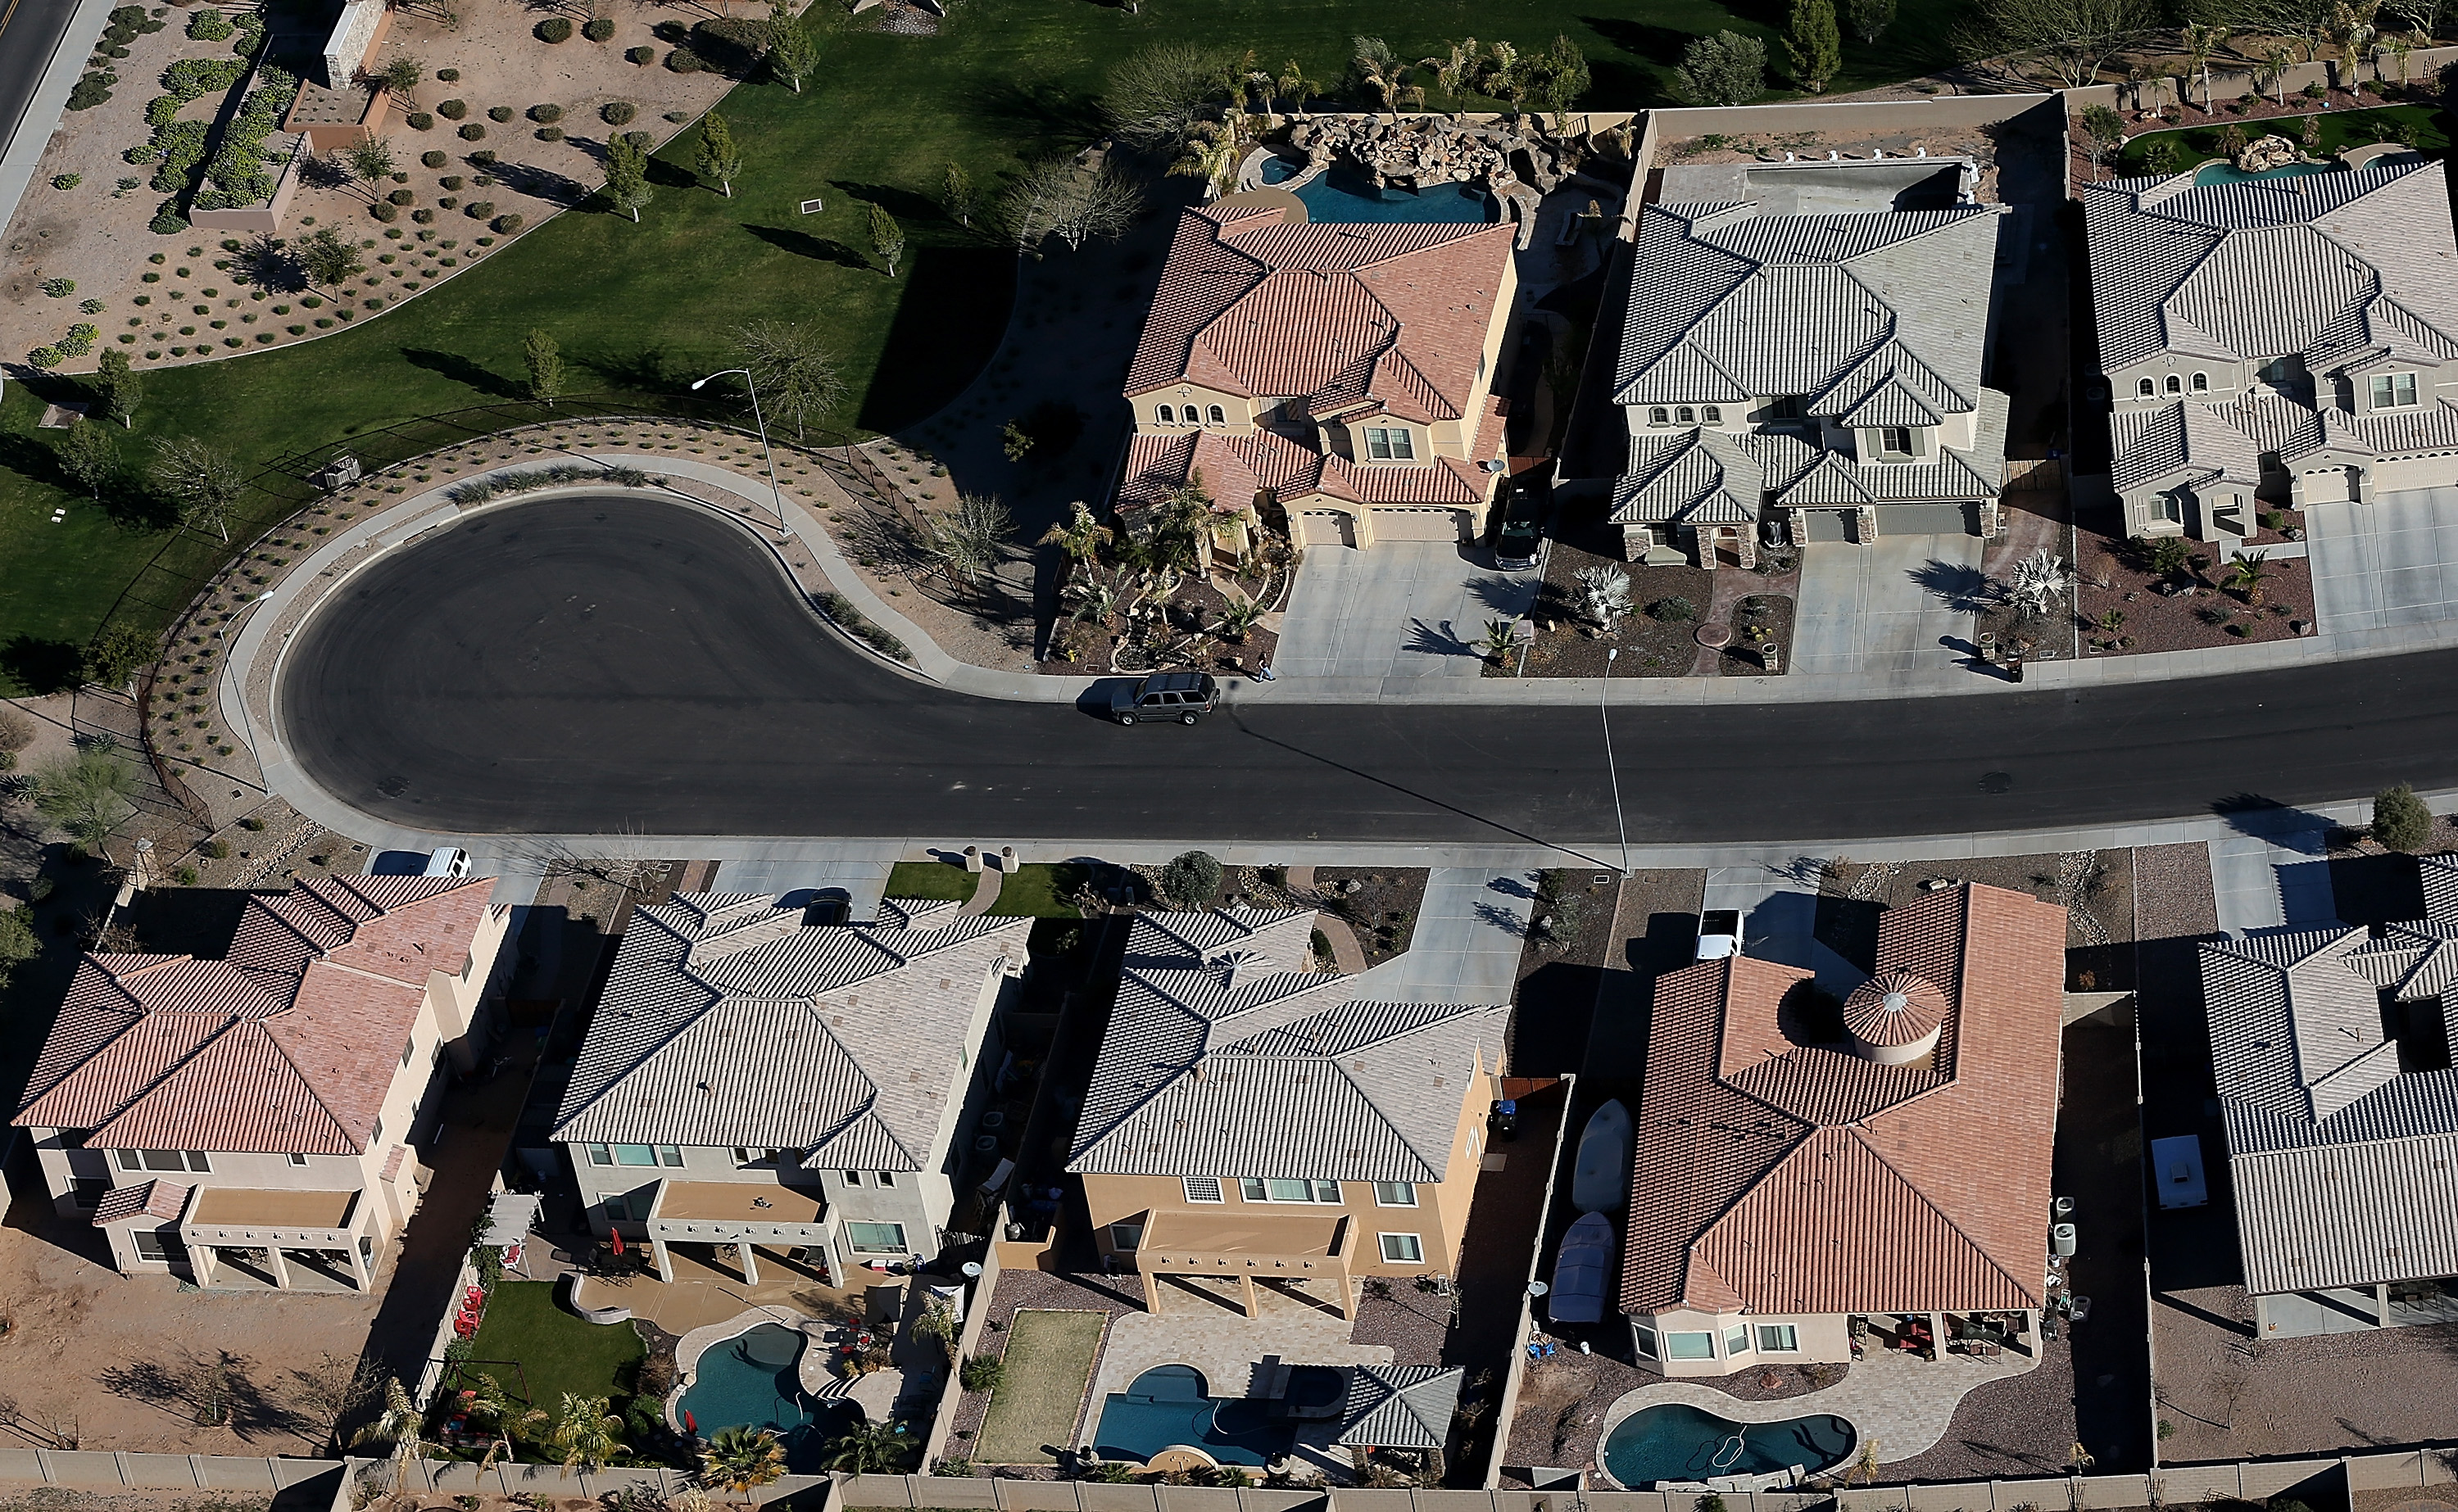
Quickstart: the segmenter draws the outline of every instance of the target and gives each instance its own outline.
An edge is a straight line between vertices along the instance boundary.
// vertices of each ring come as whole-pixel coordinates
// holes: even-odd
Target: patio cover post
[[[759,1283],[758,1267],[754,1253],[755,1247],[750,1241],[739,1241],[737,1247],[746,1286],[755,1286]]]
[[[354,1241],[344,1247],[351,1274],[357,1290],[364,1293],[371,1290],[371,1279],[366,1262],[358,1244]]]
[[[1246,1317],[1252,1318],[1260,1315],[1260,1304],[1255,1281],[1251,1273],[1240,1273],[1243,1313]]]
[[[661,1281],[671,1285],[674,1280],[670,1251],[665,1241],[652,1234],[649,1243],[653,1262]]]
[[[1160,1297],[1156,1272],[1149,1268],[1139,1268],[1145,1297],[1145,1304],[1148,1315],[1158,1315],[1161,1312]]]
[[[272,1239],[267,1241],[266,1250],[270,1266],[277,1287],[283,1290],[292,1289],[289,1270],[278,1239]]]
[[[2378,1325],[2385,1328],[2390,1326],[2390,1303],[2388,1282],[2376,1283],[2374,1289]]]
[[[210,1287],[213,1283],[218,1255],[217,1247],[205,1244],[196,1244],[189,1247],[192,1272],[199,1288]]]

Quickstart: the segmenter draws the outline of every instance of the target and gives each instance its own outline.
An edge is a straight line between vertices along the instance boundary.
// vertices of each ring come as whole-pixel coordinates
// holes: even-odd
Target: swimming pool
[[[2209,162],[2195,171],[2194,181],[2197,188],[2265,179],[2293,177],[2337,170],[2340,165],[2333,163],[2290,163],[2254,173],[2246,173],[2226,162]]]
[[[722,1427],[745,1425],[774,1429],[785,1444],[789,1470],[798,1474],[817,1473],[824,1443],[846,1433],[863,1419],[862,1409],[850,1400],[816,1401],[801,1388],[798,1362],[805,1342],[799,1331],[764,1322],[735,1338],[711,1345],[698,1359],[693,1383],[685,1389],[679,1405],[702,1438]]]
[[[1325,223],[1483,223],[1495,219],[1495,208],[1490,197],[1465,184],[1446,183],[1418,192],[1389,186],[1378,191],[1366,177],[1345,165],[1335,165],[1292,191],[1306,207],[1310,221]],[[1267,185],[1281,185],[1303,172],[1302,164],[1274,155],[1263,161],[1260,176]]]
[[[1696,1407],[1675,1403],[1642,1408],[1614,1427],[1601,1447],[1604,1468],[1625,1488],[1637,1489],[1663,1481],[1689,1481],[1780,1473],[1796,1464],[1812,1474],[1841,1462],[1853,1449],[1858,1435],[1846,1419],[1826,1414],[1765,1423],[1738,1424]]]
[[[1271,1419],[1269,1403],[1246,1398],[1215,1398],[1207,1396],[1204,1377],[1191,1366],[1170,1363],[1142,1372],[1124,1392],[1107,1396],[1094,1434],[1094,1449],[1101,1458],[1143,1462],[1169,1446],[1181,1444],[1200,1448],[1221,1463],[1261,1466],[1287,1454],[1295,1441],[1294,1424]],[[1314,1389],[1307,1366],[1291,1373],[1290,1400],[1297,1400]]]

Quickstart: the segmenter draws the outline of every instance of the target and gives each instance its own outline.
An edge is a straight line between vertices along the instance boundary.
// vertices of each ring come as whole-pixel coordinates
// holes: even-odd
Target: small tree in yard
[[[1582,611],[1603,632],[1611,632],[1631,611],[1631,577],[1621,570],[1605,564],[1579,569],[1573,575],[1580,590]]]
[[[227,454],[196,438],[182,438],[162,444],[154,470],[156,482],[174,504],[181,524],[189,528],[215,531],[227,544],[229,515],[246,487],[244,476]]]
[[[531,329],[527,335],[524,344],[524,358],[531,396],[536,402],[552,406],[564,389],[564,367],[557,342],[551,334],[542,329]]]
[[[141,400],[142,383],[125,351],[112,347],[100,355],[94,385],[110,418],[120,420],[125,429],[133,426],[133,415]]]
[[[2122,115],[2112,107],[2104,104],[2094,104],[2085,108],[2081,115],[2081,124],[2092,145],[2092,159],[2103,167],[2113,160],[2124,144],[2125,125]]]
[[[2435,824],[2433,814],[2407,783],[2382,791],[2375,797],[2370,837],[2388,848],[2410,853],[2424,850],[2432,840]]]
[[[1208,108],[1231,96],[1234,61],[1226,52],[1185,44],[1160,44],[1132,53],[1111,68],[1100,104],[1114,135],[1133,146],[1150,149],[1173,148]]]
[[[2232,554],[2227,570],[2227,581],[2230,588],[2242,593],[2248,606],[2259,607],[2263,603],[2265,582],[2276,574],[2266,565],[2267,552],[2260,550],[2250,552],[2239,551]]]
[[[1012,515],[997,495],[962,494],[955,511],[941,515],[925,515],[916,532],[916,546],[951,579],[977,590],[995,569],[1013,528]]]
[[[819,46],[812,34],[790,16],[780,16],[770,23],[769,43],[765,60],[772,73],[799,94],[806,78],[816,70],[819,59]]]
[[[566,1474],[576,1468],[585,1474],[594,1473],[624,1446],[619,1437],[623,1420],[611,1415],[609,1399],[603,1397],[589,1398],[564,1392],[556,1419],[547,1438],[550,1450],[560,1457]]]
[[[1750,103],[1765,91],[1766,50],[1763,41],[1725,29],[1713,36],[1697,38],[1688,44],[1676,73],[1674,93],[1686,103],[1704,106],[1737,106]]]
[[[115,622],[98,631],[82,652],[81,671],[87,681],[101,687],[117,688],[127,686],[140,670],[160,654],[160,643],[154,634],[123,622]]]
[[[1003,224],[1019,252],[1035,253],[1047,238],[1055,234],[1073,252],[1094,238],[1114,238],[1126,230],[1143,204],[1142,192],[1134,180],[1109,166],[1094,172],[1079,168],[1067,157],[1056,157],[1031,165],[1020,171],[1000,200]]]
[[[1845,0],[1845,18],[1853,33],[1865,45],[1875,46],[1896,20],[1897,0]]]
[[[969,175],[961,165],[950,161],[946,168],[943,196],[943,205],[949,218],[968,230],[971,229],[974,217],[979,213],[980,202]]]
[[[299,244],[300,261],[309,280],[327,289],[345,282],[365,272],[365,263],[358,247],[332,227],[323,227]]]
[[[16,966],[37,955],[40,948],[39,939],[29,922],[29,910],[22,906],[0,912],[0,985],[6,984]]]
[[[1162,897],[1177,908],[1190,910],[1208,906],[1219,894],[1223,875],[1221,863],[1206,852],[1197,850],[1180,854],[1165,864],[1156,883]]]
[[[701,1451],[701,1480],[737,1495],[745,1495],[781,1478],[786,1471],[785,1450],[774,1432],[739,1425],[718,1429]]]
[[[374,77],[374,81],[388,93],[414,104],[414,91],[426,78],[427,71],[423,62],[414,56],[403,55],[391,59]]]
[[[49,765],[36,775],[36,810],[69,835],[75,843],[108,860],[107,842],[112,832],[135,813],[135,775],[134,769],[108,746],[98,744],[82,747],[75,754]]]
[[[397,170],[394,157],[389,148],[382,138],[372,137],[351,144],[343,155],[351,176],[370,187],[370,197],[374,197],[373,186],[390,177]]]
[[[63,469],[79,484],[87,487],[97,500],[103,485],[118,473],[117,446],[105,426],[79,417],[73,421],[55,446],[55,454]]]
[[[703,117],[697,149],[697,165],[701,176],[717,180],[727,197],[732,197],[731,181],[742,170],[743,160],[741,152],[732,135],[728,124],[719,114],[712,110]]]
[[[842,369],[820,328],[808,322],[764,319],[741,327],[736,334],[735,356],[753,375],[768,416],[793,422],[800,441],[809,419],[824,416],[844,395]]]
[[[640,220],[640,211],[652,201],[654,195],[647,179],[647,156],[645,149],[629,132],[613,136],[607,144],[606,193],[613,207],[617,213],[626,214],[636,223]]]
[[[887,277],[894,279],[906,248],[906,238],[899,222],[881,205],[874,202],[868,206],[868,231],[873,249],[886,266]]]
[[[1821,93],[1841,65],[1841,38],[1833,0],[1793,0],[1785,46],[1793,76],[1809,93]]]

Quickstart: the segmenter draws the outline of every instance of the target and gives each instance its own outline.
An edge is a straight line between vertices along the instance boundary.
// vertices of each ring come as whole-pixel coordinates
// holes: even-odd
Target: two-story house
[[[2005,466],[2007,396],[1985,385],[2003,206],[1964,203],[1937,209],[1872,209],[1793,213],[1805,175],[1835,180],[1808,202],[1851,201],[1852,175],[1874,164],[1753,169],[1749,184],[1780,175],[1793,183],[1740,201],[1646,205],[1637,229],[1633,276],[1614,375],[1614,402],[1624,408],[1630,450],[1610,500],[1628,559],[1716,567],[1727,543],[1739,566],[1754,566],[1762,535],[1768,542],[1867,541],[1885,533],[1996,533]]]
[[[108,1236],[115,1263],[126,1274],[184,1271],[200,1286],[371,1285],[383,1246],[405,1227],[420,1199],[418,1144],[431,1135],[451,1065],[467,1066],[488,1032],[486,996],[511,910],[490,904],[493,880],[329,876],[249,900],[225,957],[90,952],[81,960],[13,1122],[31,1133],[47,1188],[63,1214],[86,1216]]]
[[[2385,491],[2450,486],[2458,477],[2458,262],[2444,166],[2393,149],[2358,166],[2207,185],[2194,173],[2081,186],[2100,364],[2109,387],[2112,477],[2128,534],[2235,542],[2254,534],[2259,500],[2294,505],[2370,501]]]
[[[1251,1316],[1257,1280],[1315,1285],[1317,1296],[1351,1316],[1358,1278],[1452,1273],[1464,1235],[1500,1064],[1508,1006],[1362,999],[1353,977],[1305,970],[1314,911],[1217,909],[1137,917],[1127,943],[1117,1002],[1082,1106],[1067,1169],[1080,1176],[1100,1253],[1143,1276],[1148,1307],[1159,1312],[1163,1274],[1236,1282]]]
[[[2065,912],[2023,894],[1968,883],[1882,914],[1872,976],[1839,1006],[1812,992],[1810,972],[1740,956],[1696,963],[1654,982],[1619,1295],[1640,1363],[1669,1376],[1719,1376],[1765,1365],[1849,1361],[1863,1347],[1922,1345],[1936,1358],[1958,1334],[2037,1352],[2050,1233],[2052,1149],[2058,1102]]]
[[[712,1253],[756,1283],[762,1255],[840,1285],[855,1267],[935,1257],[950,1214],[971,1087],[1000,1051],[993,1025],[1006,987],[1024,969],[1031,919],[966,916],[954,903],[887,900],[870,923],[836,923],[823,910],[756,894],[705,894],[635,909],[558,1113],[552,1137],[566,1149],[592,1227],[645,1247],[662,1278],[675,1279],[674,1254]]]
[[[1491,389],[1517,287],[1512,227],[1466,224],[1308,224],[1283,196],[1261,205],[1234,197],[1183,213],[1124,387],[1134,425],[1116,504],[1125,519],[1198,479],[1219,510],[1250,522],[1282,515],[1296,543],[1368,547],[1382,540],[1464,540],[1481,534],[1504,463],[1504,402]]]

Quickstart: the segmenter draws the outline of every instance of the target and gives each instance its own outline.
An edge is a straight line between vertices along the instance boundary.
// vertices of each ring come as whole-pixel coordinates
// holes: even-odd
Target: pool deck
[[[1840,1384],[1803,1395],[1766,1400],[1745,1400],[1699,1383],[1668,1380],[1625,1392],[1606,1411],[1594,1474],[1607,1487],[1622,1489],[1605,1468],[1601,1445],[1623,1420],[1647,1406],[1684,1403],[1738,1423],[1772,1422],[1826,1413],[1851,1421],[1857,1436],[1855,1458],[1863,1446],[1875,1444],[1880,1465],[1912,1458],[1931,1448],[1943,1438],[1962,1398],[1980,1385],[2026,1374],[2037,1366],[2037,1357],[2009,1351],[1989,1361],[1958,1355],[1934,1362],[1888,1351],[1876,1351],[1855,1363]],[[1739,1477],[1733,1481],[1781,1483],[1782,1477]]]

